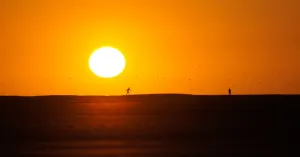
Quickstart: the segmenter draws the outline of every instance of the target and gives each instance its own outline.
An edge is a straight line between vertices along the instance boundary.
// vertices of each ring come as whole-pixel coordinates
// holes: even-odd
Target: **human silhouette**
[[[228,90],[228,94],[231,95],[231,89],[229,88]]]
[[[131,90],[130,87],[126,89],[126,95],[129,95]]]

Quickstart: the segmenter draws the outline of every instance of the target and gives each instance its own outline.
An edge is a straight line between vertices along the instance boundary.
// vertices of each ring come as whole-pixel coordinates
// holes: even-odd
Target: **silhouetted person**
[[[130,87],[126,89],[126,95],[130,94],[131,89],[130,88]]]
[[[229,88],[228,90],[228,94],[231,95],[231,89]]]

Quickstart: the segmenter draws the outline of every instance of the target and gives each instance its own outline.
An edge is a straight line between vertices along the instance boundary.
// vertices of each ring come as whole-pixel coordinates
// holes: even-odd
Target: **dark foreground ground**
[[[32,97],[0,97],[0,157],[4,156],[79,157],[92,157],[97,156],[108,157],[160,157],[219,156],[223,157],[236,156],[298,156],[300,148],[298,135],[300,131],[300,96],[267,95],[255,96],[202,96],[180,95],[134,95],[128,96],[96,97],[92,96],[54,96]]]

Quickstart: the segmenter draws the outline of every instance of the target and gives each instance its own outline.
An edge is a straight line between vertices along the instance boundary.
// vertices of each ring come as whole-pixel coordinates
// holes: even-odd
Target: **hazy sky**
[[[131,86],[134,93],[182,93],[205,94],[226,94],[228,87],[232,87],[233,94],[251,94],[272,93],[285,94],[300,93],[300,0],[293,0],[194,0],[154,0],[148,1],[134,0],[0,0],[1,21],[0,40],[0,64],[1,68],[0,79],[0,95],[89,94],[124,94],[127,87]],[[93,51],[102,46],[112,46],[123,52],[126,58],[127,65],[123,73],[118,77],[111,79],[105,79],[97,77],[89,70],[88,63],[89,57]]]

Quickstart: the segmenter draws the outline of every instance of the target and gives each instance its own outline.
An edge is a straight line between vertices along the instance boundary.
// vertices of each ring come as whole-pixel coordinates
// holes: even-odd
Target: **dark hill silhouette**
[[[292,143],[296,138],[300,130],[299,120],[300,100],[300,95],[231,95],[207,96],[176,94],[151,94],[149,95],[107,96],[52,96],[20,97],[14,96],[0,97],[1,148],[12,153],[32,153],[43,150],[44,156],[51,151],[59,151],[63,149],[69,149],[78,151],[92,148],[100,151],[106,148],[114,149],[121,148],[121,146],[110,148],[109,144],[104,146],[93,143],[92,141],[134,141],[153,142],[158,145],[147,146],[140,144],[129,143],[122,145],[122,149],[132,148],[163,149],[170,152],[183,151],[170,156],[197,156],[201,155],[210,156],[220,156],[238,154],[242,156],[253,156],[259,154],[266,156],[276,155],[280,152],[292,152],[298,148]],[[44,143],[57,143],[49,146]],[[74,145],[78,142],[83,145]],[[157,153],[162,156],[167,154]]]

